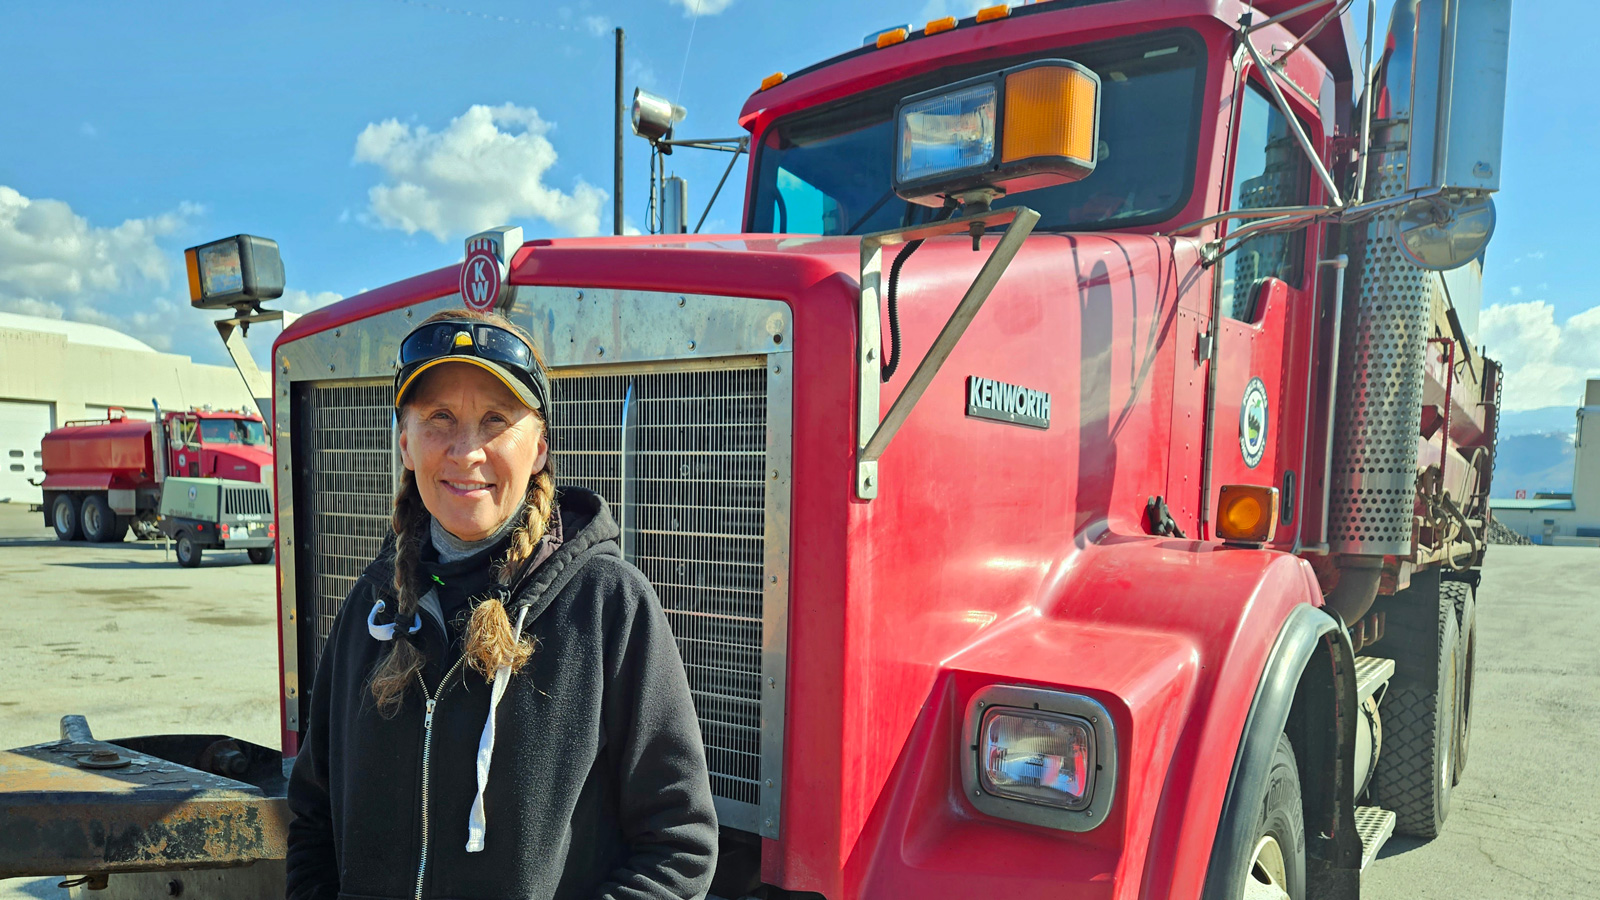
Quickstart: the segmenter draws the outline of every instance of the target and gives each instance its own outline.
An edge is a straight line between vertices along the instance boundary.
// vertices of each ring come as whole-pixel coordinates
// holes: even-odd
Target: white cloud
[[[132,336],[161,351],[184,353],[206,361],[224,361],[222,348],[207,320],[221,316],[193,310],[184,291],[181,254],[159,247],[157,240],[178,234],[204,211],[189,202],[168,213],[105,227],[92,224],[61,200],[28,198],[8,186],[0,185],[0,311],[98,324]],[[304,313],[343,298],[332,292],[309,293],[296,288],[268,307]],[[270,344],[270,334],[253,350]],[[254,333],[249,343],[257,345]]]
[[[671,3],[683,9],[686,16],[691,17],[713,15],[719,14],[731,6],[734,0],[670,0]]]
[[[344,299],[343,295],[329,291],[322,291],[314,294],[298,289],[289,289],[277,300],[268,302],[267,307],[299,313],[308,312]]]
[[[356,138],[354,162],[375,164],[384,170],[385,182],[369,189],[370,215],[381,225],[413,234],[423,230],[442,242],[520,218],[538,218],[575,235],[593,235],[599,232],[601,207],[608,194],[578,179],[570,193],[546,185],[542,180],[557,160],[557,153],[546,136],[553,126],[540,118],[536,110],[508,104],[497,107],[474,105],[439,132],[393,120],[369,124]]]
[[[1491,305],[1482,312],[1479,326],[1489,357],[1499,360],[1504,369],[1504,405],[1510,411],[1579,403],[1585,379],[1600,377],[1600,306],[1593,307],[1557,324],[1553,306],[1543,301]]]
[[[609,20],[602,16],[590,15],[592,16],[585,16],[582,20],[585,27],[595,36],[605,36],[613,33],[613,26]]]
[[[194,204],[183,204],[175,211],[148,218],[129,219],[114,227],[96,227],[72,211],[68,203],[51,199],[30,199],[9,186],[0,185],[0,297],[16,302],[26,298],[52,302],[107,294],[143,282],[167,283],[170,264],[155,240],[173,233],[202,210]]]
[[[1509,290],[1511,297],[1520,297],[1523,292],[1523,288],[1520,286],[1511,286]]]

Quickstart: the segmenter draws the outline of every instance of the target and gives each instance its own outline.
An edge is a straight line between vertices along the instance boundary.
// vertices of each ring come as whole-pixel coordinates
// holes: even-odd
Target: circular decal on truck
[[[1251,468],[1258,466],[1263,459],[1267,443],[1268,429],[1269,403],[1265,385],[1259,377],[1250,380],[1245,389],[1241,403],[1239,440],[1241,452],[1246,465]]]
[[[502,281],[500,262],[495,243],[488,239],[469,240],[468,251],[461,270],[459,287],[465,307],[480,312],[487,312],[494,308],[499,298]]]

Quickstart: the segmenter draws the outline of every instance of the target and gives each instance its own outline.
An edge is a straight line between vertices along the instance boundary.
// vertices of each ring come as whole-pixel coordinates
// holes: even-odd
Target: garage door
[[[48,403],[7,400],[0,400],[0,501],[42,503],[42,491],[28,483],[29,479],[42,480],[41,440],[54,426],[54,404]]]

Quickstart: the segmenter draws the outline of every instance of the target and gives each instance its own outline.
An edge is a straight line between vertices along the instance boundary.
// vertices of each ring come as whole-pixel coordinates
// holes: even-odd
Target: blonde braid
[[[465,654],[471,667],[490,681],[499,668],[507,666],[513,675],[526,664],[533,652],[531,643],[512,632],[512,626],[502,600],[492,595],[476,604],[466,629]],[[531,560],[555,513],[555,480],[552,454],[545,467],[530,479],[522,522],[514,530],[505,557],[497,564],[496,577],[501,585],[508,588]]]
[[[418,491],[413,472],[404,470],[400,489],[395,498],[391,526],[396,536],[393,584],[396,595],[396,617],[415,615],[425,590],[420,580],[420,548],[428,533],[429,516]],[[405,692],[424,664],[423,654],[406,636],[398,633],[390,643],[390,651],[373,671],[370,681],[370,688],[376,708],[385,718],[392,717],[399,709]]]

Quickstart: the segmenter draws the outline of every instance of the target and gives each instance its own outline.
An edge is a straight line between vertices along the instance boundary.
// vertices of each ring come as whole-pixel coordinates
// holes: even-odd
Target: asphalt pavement
[[[155,542],[116,545],[60,544],[25,507],[0,503],[0,693],[0,748],[56,740],[61,714],[84,713],[99,738],[175,732],[226,733],[269,746],[278,744],[274,566],[251,566],[242,551],[208,553],[201,569],[183,569]],[[1362,895],[1370,900],[1457,900],[1562,897],[1600,899],[1600,766],[1594,765],[1600,734],[1600,551],[1579,548],[1493,547],[1478,598],[1479,655],[1470,761],[1442,837],[1427,843],[1395,837],[1367,873]],[[0,881],[0,900],[66,897],[52,878]]]

